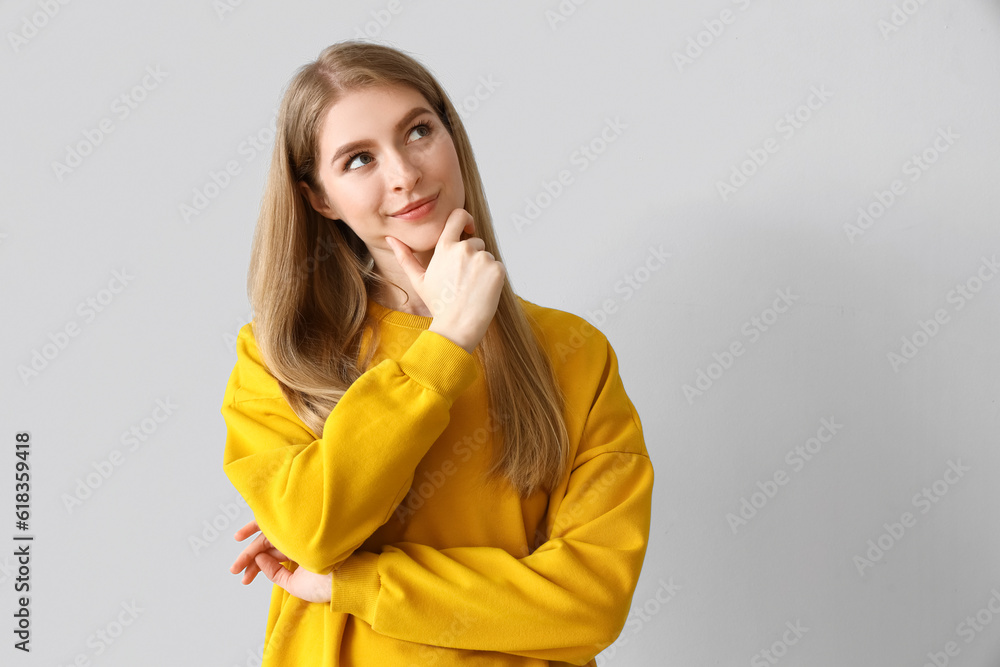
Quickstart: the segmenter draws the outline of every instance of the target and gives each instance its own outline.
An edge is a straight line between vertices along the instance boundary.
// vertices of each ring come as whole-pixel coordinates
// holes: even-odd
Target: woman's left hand
[[[281,561],[296,563],[274,548],[261,530],[260,536],[243,551],[229,570],[234,573],[244,572],[243,584],[250,584],[259,570],[273,583],[279,586],[295,597],[311,602],[325,603],[331,601],[332,574],[323,575],[310,572],[299,565],[292,571],[281,565]],[[242,540],[260,530],[254,518],[234,535],[235,539]]]

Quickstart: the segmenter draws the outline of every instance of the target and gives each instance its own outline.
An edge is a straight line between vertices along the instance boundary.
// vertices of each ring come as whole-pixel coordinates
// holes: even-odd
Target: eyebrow
[[[364,147],[373,143],[368,138],[343,145],[336,152],[331,160],[331,164],[335,164],[342,156],[351,152],[358,148]],[[424,107],[413,107],[395,126],[395,132],[401,132],[411,120],[424,113],[431,113],[430,110]]]

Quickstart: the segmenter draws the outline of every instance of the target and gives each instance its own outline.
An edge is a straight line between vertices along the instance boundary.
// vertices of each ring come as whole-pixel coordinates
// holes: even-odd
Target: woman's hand
[[[452,211],[436,244],[432,258],[425,269],[412,254],[412,249],[395,237],[385,237],[398,263],[407,275],[413,287],[434,317],[429,329],[444,335],[471,353],[479,344],[495,315],[506,276],[506,269],[485,247],[484,239],[474,236],[462,239],[463,230],[473,235],[476,223],[466,210],[460,208]]]
[[[229,570],[235,574],[245,569],[242,584],[250,584],[261,570],[256,563],[256,556],[260,553],[267,553],[281,561],[290,561],[287,557],[275,548],[261,531],[259,536],[242,550]],[[255,520],[253,519],[235,533],[234,539],[241,541],[261,530]]]
[[[244,571],[242,583],[246,585],[252,582],[258,572],[263,572],[268,579],[294,596],[309,602],[329,602],[331,598],[332,574],[320,575],[306,570],[277,550],[262,532],[240,553],[230,569],[233,574]],[[254,518],[235,533],[234,537],[238,542],[261,530]],[[282,561],[293,563],[296,567],[293,572],[281,565]]]

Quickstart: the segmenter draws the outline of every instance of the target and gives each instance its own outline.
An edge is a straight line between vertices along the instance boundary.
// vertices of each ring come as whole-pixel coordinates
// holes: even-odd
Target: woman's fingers
[[[245,585],[249,585],[260,571],[261,570],[254,559],[246,568],[240,583]]]
[[[260,534],[240,552],[230,569],[231,572],[235,573],[245,568],[248,564],[252,563],[256,554],[262,551],[273,547],[263,534]]]
[[[253,562],[254,556],[259,552],[267,548],[271,548],[270,543],[266,539],[262,533],[242,550],[230,568],[231,572],[236,573],[245,568],[248,564]]]
[[[259,573],[263,572],[267,579],[294,595],[311,602],[328,602],[330,598],[332,579],[332,575],[319,575],[308,571],[300,567],[296,567],[294,572],[283,566],[281,562],[294,562],[272,544],[260,529],[254,518],[238,530],[233,537],[239,542],[256,533],[261,533],[242,550],[230,568],[231,573],[243,572],[242,583],[248,586]]]
[[[243,580],[243,584],[249,584],[260,570],[255,563],[255,559],[258,554],[265,553],[278,561],[289,561],[290,559],[271,544],[264,535],[260,535],[239,554],[230,568],[231,572],[235,574],[245,569]]]
[[[243,571],[242,583],[246,585],[252,582],[261,569],[256,557],[264,554],[267,558],[261,560],[276,563],[280,569],[287,571],[280,566],[280,562],[290,560],[270,542],[260,529],[254,518],[234,533],[234,538],[239,542],[256,533],[261,533],[241,551],[230,568],[231,572],[235,574]]]
[[[257,562],[257,555],[263,554],[272,558],[277,562],[281,562],[290,561],[287,557],[275,548],[267,550],[255,555],[251,561],[246,567],[242,580],[245,585],[250,584],[261,570]]]
[[[280,586],[286,590],[290,590],[291,586],[289,580],[292,573],[271,556],[265,553],[261,553],[256,556],[255,561],[255,565],[258,571],[263,572],[271,582]]]
[[[242,527],[235,533],[234,537],[237,541],[241,541],[260,530],[258,525],[255,519],[253,519]]]
[[[299,566],[292,572],[266,553],[256,555],[255,561],[261,572],[273,583],[279,586],[295,597],[311,602],[325,603],[331,600],[332,574],[322,575],[310,572]]]

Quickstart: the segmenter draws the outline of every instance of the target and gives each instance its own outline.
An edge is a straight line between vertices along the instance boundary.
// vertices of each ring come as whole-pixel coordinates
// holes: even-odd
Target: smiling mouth
[[[406,209],[399,213],[392,214],[391,217],[409,220],[418,219],[429,213],[434,207],[437,200],[436,194],[433,198],[426,199],[421,202],[415,202],[416,206]]]

